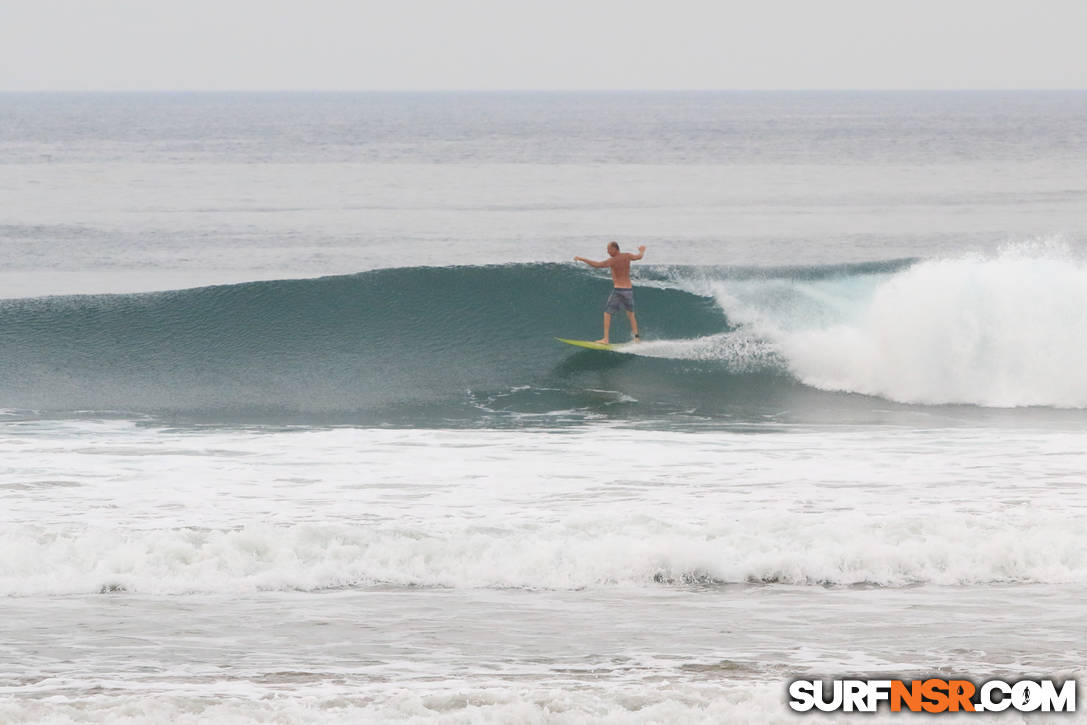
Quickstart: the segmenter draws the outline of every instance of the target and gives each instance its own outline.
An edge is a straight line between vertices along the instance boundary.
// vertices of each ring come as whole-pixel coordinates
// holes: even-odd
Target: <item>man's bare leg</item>
[[[640,342],[637,323],[635,313],[631,310],[626,310],[627,314],[630,324],[633,338],[635,342]]]
[[[605,344],[609,344],[609,332],[611,320],[611,314],[606,312],[605,311],[603,318],[603,323],[604,333],[602,338],[596,341],[598,343]]]

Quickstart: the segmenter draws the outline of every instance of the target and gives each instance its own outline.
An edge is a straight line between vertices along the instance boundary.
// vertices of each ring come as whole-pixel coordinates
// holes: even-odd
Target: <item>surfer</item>
[[[595,342],[609,344],[609,334],[612,314],[616,313],[621,308],[626,311],[630,323],[634,341],[640,342],[634,307],[633,289],[630,279],[630,261],[642,259],[646,249],[645,245],[638,246],[638,254],[628,253],[621,253],[617,242],[611,241],[606,248],[610,259],[598,262],[581,257],[574,257],[575,261],[583,262],[595,268],[610,267],[614,287],[605,306],[603,322],[603,337]]]

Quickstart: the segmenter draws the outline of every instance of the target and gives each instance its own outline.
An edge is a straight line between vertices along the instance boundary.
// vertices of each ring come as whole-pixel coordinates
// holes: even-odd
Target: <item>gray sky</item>
[[[1087,0],[896,0],[745,0],[644,2],[640,0],[459,0],[392,0],[388,2],[321,0],[0,0],[0,90],[457,89],[848,89],[1087,88]]]

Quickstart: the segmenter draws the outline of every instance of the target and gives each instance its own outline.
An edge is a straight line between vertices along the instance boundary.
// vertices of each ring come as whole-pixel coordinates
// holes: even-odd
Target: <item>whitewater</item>
[[[968,254],[921,260],[886,273],[821,273],[816,280],[764,273],[758,280],[714,279],[704,272],[695,281],[676,271],[672,276],[680,287],[711,296],[738,330],[720,336],[653,346],[648,352],[655,355],[727,360],[734,369],[773,368],[775,363],[805,384],[821,389],[879,396],[896,402],[934,405],[959,403],[990,407],[1039,406],[1082,409],[1087,403],[1087,317],[1084,313],[1087,262],[1060,239],[1010,245],[989,255]]]
[[[1084,93],[491,94],[0,94],[0,643],[0,721],[7,723],[306,723],[413,722],[630,723],[791,722],[786,685],[795,677],[1083,678],[1087,672],[1082,601],[1087,592],[1087,192]],[[598,338],[609,279],[569,260],[575,255],[601,258],[608,240],[649,247],[633,278],[643,341],[609,353],[573,350],[554,337]],[[1075,722],[1083,717],[1004,714],[992,722]],[[626,320],[616,321],[612,336],[626,343]]]

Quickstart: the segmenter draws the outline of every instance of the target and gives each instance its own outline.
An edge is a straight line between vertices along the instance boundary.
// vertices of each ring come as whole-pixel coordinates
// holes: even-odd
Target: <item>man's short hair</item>
[[[616,241],[613,241],[609,242],[608,247],[609,249],[613,247],[617,250],[619,249],[619,245]]]

